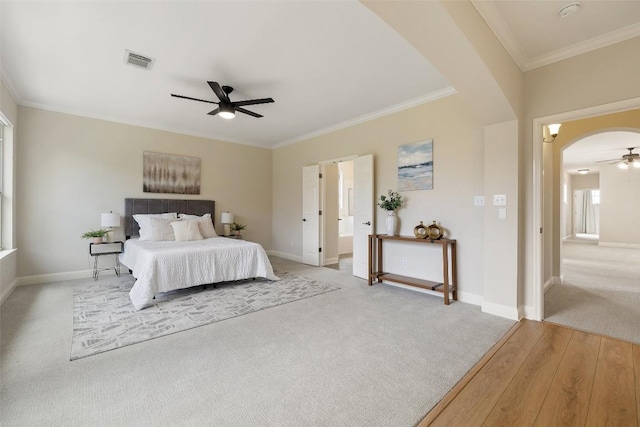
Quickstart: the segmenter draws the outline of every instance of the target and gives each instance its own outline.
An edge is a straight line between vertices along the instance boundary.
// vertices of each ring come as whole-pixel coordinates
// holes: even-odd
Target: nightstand
[[[123,252],[124,244],[121,240],[116,242],[94,243],[89,244],[89,254],[94,257],[93,272],[93,276],[94,280],[97,280],[100,272],[106,270],[114,270],[118,277],[120,274],[120,264],[118,256]],[[115,267],[98,268],[98,258],[104,255],[115,255]]]

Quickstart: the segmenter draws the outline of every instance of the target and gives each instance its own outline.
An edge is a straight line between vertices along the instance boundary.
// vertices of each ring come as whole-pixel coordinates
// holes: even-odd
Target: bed
[[[271,280],[277,280],[269,260],[262,246],[256,243],[222,237],[211,237],[194,240],[181,241],[169,240],[147,240],[140,238],[140,228],[134,216],[140,220],[139,214],[150,217],[161,214],[172,213],[191,215],[190,219],[210,214],[213,226],[215,201],[201,200],[146,199],[125,199],[125,240],[124,251],[120,256],[120,262],[130,269],[136,281],[130,292],[130,298],[135,308],[139,310],[152,305],[156,295],[168,291],[207,284],[261,277]]]

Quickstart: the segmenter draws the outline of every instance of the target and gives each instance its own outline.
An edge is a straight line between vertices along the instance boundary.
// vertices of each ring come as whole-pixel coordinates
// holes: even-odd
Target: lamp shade
[[[553,137],[554,137],[558,135],[561,124],[549,124],[548,126],[550,135]]]
[[[119,227],[120,225],[120,216],[117,214],[111,212],[109,213],[102,213],[101,216],[101,227]]]
[[[228,212],[223,212],[221,215],[221,223],[224,224],[232,224],[234,221],[234,217],[232,213]]]

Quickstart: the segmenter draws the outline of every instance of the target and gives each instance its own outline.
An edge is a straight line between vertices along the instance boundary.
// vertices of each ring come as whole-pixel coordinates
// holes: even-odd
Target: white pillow
[[[144,227],[141,227],[139,233],[140,237],[139,240],[160,241],[166,241],[175,240],[173,229],[171,226],[172,219],[156,218],[151,217],[144,220]]]
[[[139,232],[140,240],[158,240],[149,238],[152,232],[150,229],[150,220],[153,218],[158,219],[166,219],[174,221],[177,219],[177,213],[164,213],[162,214],[134,214],[133,216],[134,220],[138,223],[140,230]],[[168,240],[174,240],[173,238]],[[144,230],[146,228],[149,230]],[[142,237],[145,236],[145,238]]]
[[[187,220],[185,221],[179,221],[171,222],[171,226],[173,229],[176,241],[185,241],[202,240],[203,238],[199,230],[199,226],[198,221]]]
[[[204,238],[218,237],[216,232],[211,218],[211,214],[205,214],[201,216],[185,214],[179,214],[179,219],[187,221],[197,221],[201,235]]]

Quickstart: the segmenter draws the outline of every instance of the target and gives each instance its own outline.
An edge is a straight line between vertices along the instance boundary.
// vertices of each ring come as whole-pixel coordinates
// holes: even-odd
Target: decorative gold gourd
[[[416,238],[419,238],[424,239],[429,235],[427,227],[424,226],[422,221],[420,221],[420,224],[415,227],[414,228],[414,234]]]
[[[429,239],[433,240],[437,240],[443,237],[443,229],[438,225],[437,224],[435,220],[434,220],[432,224],[428,227],[428,235]]]

